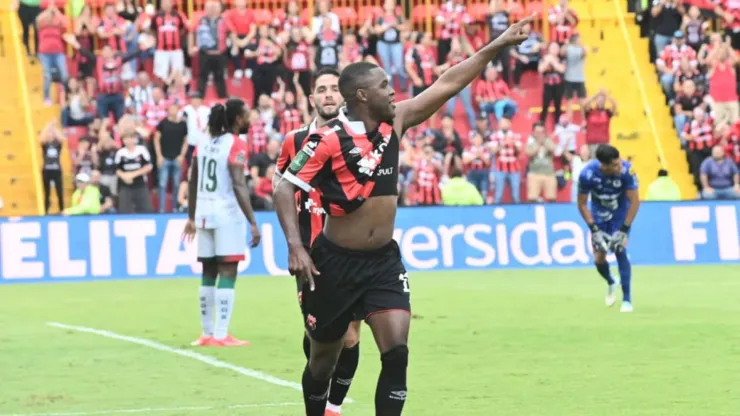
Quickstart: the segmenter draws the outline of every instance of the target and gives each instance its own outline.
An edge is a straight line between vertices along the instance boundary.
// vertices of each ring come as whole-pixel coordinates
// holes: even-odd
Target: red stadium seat
[[[203,11],[194,11],[190,19],[190,20],[191,27],[197,27],[202,17],[204,16],[205,12]]]
[[[344,26],[349,25],[354,25],[357,21],[357,14],[353,7],[336,7],[331,10],[339,17],[340,24]]]
[[[439,10],[439,6],[433,5],[428,6],[424,4],[422,5],[418,5],[413,7],[411,14],[411,18],[412,22],[416,23],[420,23],[424,22],[429,15],[434,20],[437,15]]]
[[[381,14],[382,14],[382,8],[375,6],[361,6],[358,10],[358,16],[359,22],[363,23],[369,19],[373,19]]]
[[[543,13],[544,9],[543,3],[534,1],[530,1],[526,6],[526,15],[530,15],[534,13],[539,17],[541,17]]]
[[[273,15],[271,11],[266,9],[253,9],[252,12],[256,23],[260,25],[265,24],[271,24],[273,21]]]
[[[487,14],[489,8],[488,4],[484,3],[477,3],[469,6],[469,15],[473,21],[484,21]]]
[[[312,10],[311,10],[307,8],[302,10],[300,15],[301,17],[301,22],[304,24],[309,25],[309,29],[310,28],[310,24],[312,20],[313,15]]]

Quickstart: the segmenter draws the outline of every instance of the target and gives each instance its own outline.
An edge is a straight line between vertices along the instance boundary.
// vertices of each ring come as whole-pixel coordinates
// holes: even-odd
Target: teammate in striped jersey
[[[308,125],[287,134],[283,143],[273,182],[274,187],[297,153],[303,146],[305,139],[328,121],[336,117],[343,102],[338,86],[339,72],[331,67],[320,69],[315,75],[313,89],[309,98],[312,106],[316,108],[316,118]],[[361,320],[356,320],[350,324],[344,337],[344,347],[340,353],[335,372],[332,379],[325,416],[336,416],[340,414],[343,401],[347,394],[359,362],[359,339]],[[326,214],[321,194],[316,191],[308,192],[301,190],[296,193],[300,232],[303,246],[308,250],[314,240],[322,230]],[[310,355],[310,341],[304,331],[303,347],[307,360]],[[299,304],[302,300],[302,284],[298,281],[298,294]]]

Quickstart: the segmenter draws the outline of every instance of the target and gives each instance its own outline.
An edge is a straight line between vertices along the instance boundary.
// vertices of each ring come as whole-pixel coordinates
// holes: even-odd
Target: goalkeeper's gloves
[[[615,252],[619,252],[625,249],[627,244],[629,229],[630,231],[630,226],[623,224],[618,231],[615,232],[611,237],[611,249]]]
[[[594,251],[598,251],[607,252],[610,246],[609,241],[610,237],[607,234],[600,230],[596,224],[590,224],[589,227],[592,233],[592,243]]]

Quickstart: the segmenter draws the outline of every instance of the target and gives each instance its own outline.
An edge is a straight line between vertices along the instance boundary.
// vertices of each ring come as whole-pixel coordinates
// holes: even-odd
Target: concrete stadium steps
[[[613,0],[598,0],[589,3],[592,20],[582,19],[579,29],[585,46],[591,48],[596,47],[597,51],[591,51],[586,66],[587,89],[590,96],[603,87],[614,97],[618,105],[619,115],[613,119],[611,129],[612,143],[620,149],[625,156],[631,158],[636,172],[642,181],[641,196],[645,196],[648,184],[655,178],[661,166],[660,150],[663,152],[663,163],[679,186],[683,199],[694,199],[696,193],[686,160],[675,132],[669,110],[665,102],[654,68],[649,59],[647,40],[640,37],[639,27],[634,23],[634,15],[626,13],[626,4],[621,6],[625,20],[627,36],[633,49],[637,67],[633,66],[631,57]],[[642,79],[650,110],[645,108],[637,77]],[[651,111],[658,137],[656,141],[647,111]]]
[[[40,177],[41,155],[38,139],[45,125],[54,117],[59,118],[60,110],[58,106],[47,107],[43,105],[42,88],[42,72],[40,64],[27,59],[22,49],[22,66],[27,82],[22,86],[16,58],[16,49],[21,47],[20,39],[13,36],[13,23],[18,30],[16,14],[3,10],[0,14],[0,22],[3,32],[3,48],[6,54],[0,58],[0,76],[4,86],[0,100],[0,136],[0,196],[3,200],[3,207],[0,211],[1,216],[40,215],[38,200],[42,197]],[[29,103],[33,136],[29,140],[26,124],[26,107]],[[66,200],[71,196],[72,182],[66,177],[64,181]],[[70,171],[70,157],[63,157],[62,161],[66,173]],[[37,157],[39,173],[34,170],[33,155]],[[64,148],[63,153],[68,156],[68,150]]]

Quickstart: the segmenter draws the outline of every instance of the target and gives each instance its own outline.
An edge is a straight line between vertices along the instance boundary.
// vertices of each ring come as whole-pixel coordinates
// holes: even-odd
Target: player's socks
[[[312,376],[309,368],[307,364],[304,370],[302,381],[302,389],[304,397],[304,401],[306,410],[306,416],[324,416],[325,411],[326,409],[330,379],[324,380],[315,380]]]
[[[206,336],[213,336],[214,324],[214,314],[215,292],[216,278],[202,277],[202,281],[199,292],[200,307],[202,322],[202,333]]]
[[[227,278],[221,277],[218,282],[218,286],[215,291],[216,313],[214,336],[217,340],[221,340],[227,337],[229,330],[229,326],[234,304],[235,293],[234,288],[235,282],[235,278]]]
[[[303,344],[303,349],[305,356],[307,360],[310,358],[310,340],[305,332],[304,331]]]
[[[597,263],[595,264],[596,268],[599,273],[606,281],[609,285],[613,285],[615,283],[613,278],[611,277],[610,270],[608,262],[604,262],[606,263]]]
[[[622,289],[623,295],[623,301],[631,303],[631,264],[627,256],[627,252],[623,249],[616,253],[617,260],[620,277],[620,281]]]
[[[409,352],[407,346],[402,345],[395,347],[381,355],[381,370],[376,390],[375,401],[376,415],[391,416],[400,416],[407,396],[407,391],[406,378]]]
[[[339,414],[341,411],[341,406],[347,394],[359,363],[359,343],[350,348],[344,348],[340,354],[334,374],[332,378],[330,393],[328,401],[327,409]]]

